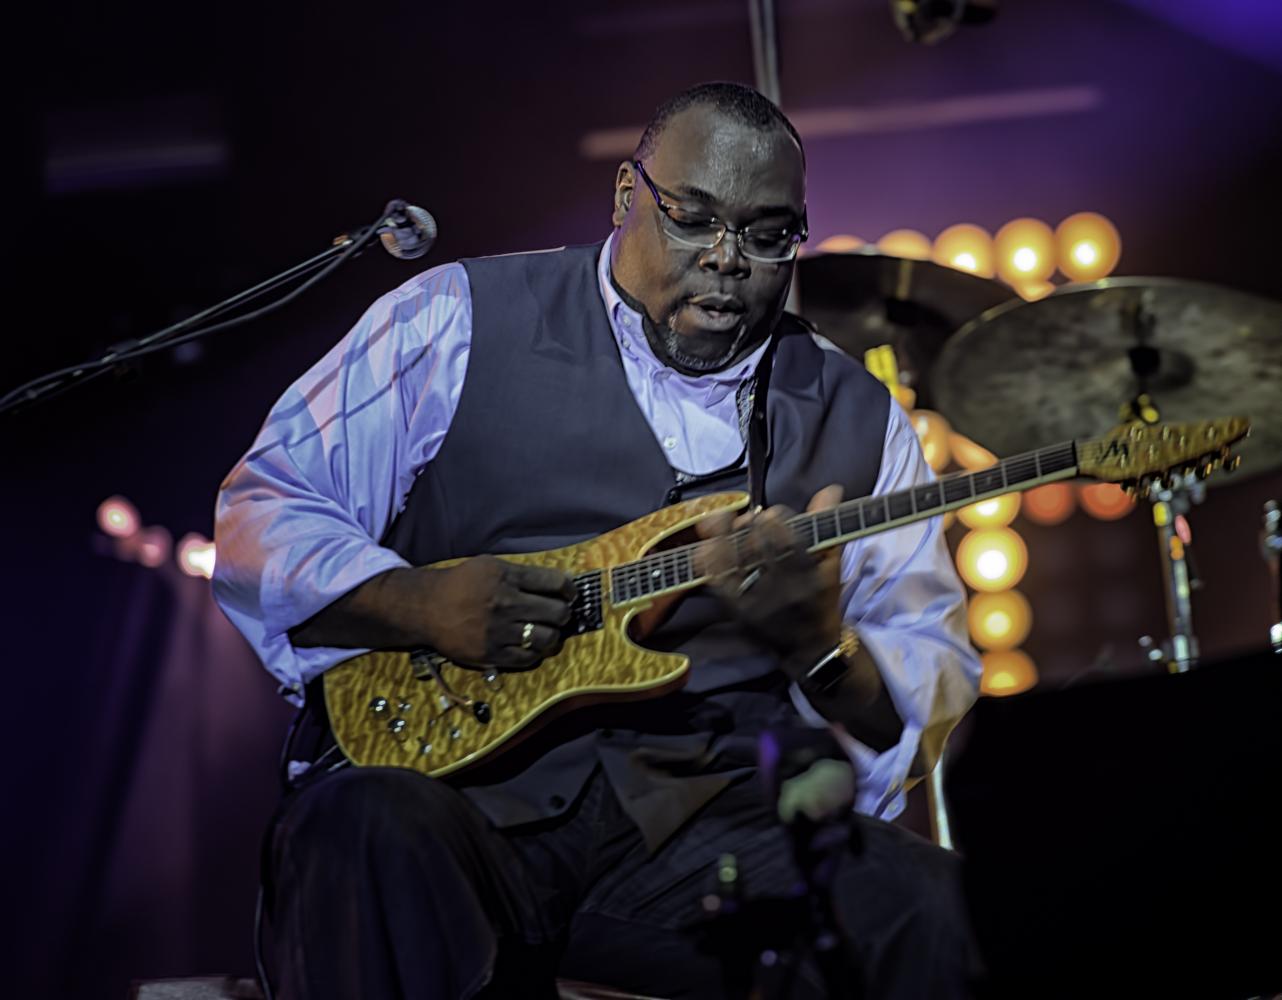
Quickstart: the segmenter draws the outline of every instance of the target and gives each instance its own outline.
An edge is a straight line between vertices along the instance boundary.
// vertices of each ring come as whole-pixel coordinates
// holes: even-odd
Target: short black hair
[[[696,85],[668,99],[658,107],[643,132],[634,154],[634,159],[643,160],[653,153],[660,137],[672,118],[684,111],[695,106],[708,106],[732,120],[764,131],[782,127],[792,138],[801,152],[803,168],[805,164],[804,146],[796,129],[779,107],[755,89],[741,84],[723,81],[714,81]]]

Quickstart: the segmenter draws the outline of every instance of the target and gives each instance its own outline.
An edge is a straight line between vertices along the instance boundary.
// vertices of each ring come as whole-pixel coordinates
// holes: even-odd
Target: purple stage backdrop
[[[597,240],[608,231],[612,177],[630,141],[661,98],[702,79],[752,80],[747,10],[739,0],[614,5],[577,0],[564,4],[212,7],[59,5],[17,40],[24,55],[7,136],[11,235],[4,250],[10,285],[0,390],[150,332],[323,249],[335,233],[369,220],[395,195],[430,208],[443,234],[427,265],[463,256]],[[250,936],[259,836],[276,800],[276,755],[290,711],[212,603],[204,581],[118,561],[94,541],[94,509],[107,495],[128,495],[148,524],[209,534],[217,484],[252,438],[272,400],[382,293],[415,272],[373,250],[273,318],[163,356],[0,422],[0,511],[6,531],[3,612],[9,664],[4,720],[14,755],[5,784],[6,891],[18,964],[12,995],[120,1000],[130,977],[251,971]],[[1205,3],[1146,0],[1005,0],[997,20],[927,49],[905,44],[881,0],[780,2],[783,102],[808,140],[810,221],[815,238],[849,232],[870,240],[901,226],[933,234],[958,221],[994,228],[1019,215],[1055,222],[1078,210],[1100,211],[1117,223],[1125,246],[1118,273],[1176,275],[1282,297],[1276,264],[1282,228],[1282,23],[1269,0]],[[1049,688],[1101,674],[1146,670],[1134,639],[1165,629],[1155,538],[1142,513],[1105,525],[1079,514],[1055,529],[1017,524],[1031,548],[1025,591],[1036,615],[1027,648]],[[1282,495],[1278,470],[1242,470],[1255,476],[1218,486],[1192,517],[1204,587],[1195,597],[1195,622],[1209,656],[1263,645],[1270,611],[1256,538],[1262,501]],[[919,801],[908,821],[925,828]]]

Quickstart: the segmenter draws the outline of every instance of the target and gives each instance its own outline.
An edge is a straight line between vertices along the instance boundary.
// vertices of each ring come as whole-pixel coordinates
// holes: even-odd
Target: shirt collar
[[[668,366],[657,358],[645,336],[640,314],[622,299],[611,280],[610,252],[617,230],[605,242],[598,259],[598,277],[600,290],[614,336],[621,352],[641,366],[650,377],[672,379],[692,393],[703,393],[707,404],[714,404],[738,387],[754,373],[769,343],[769,338],[736,365],[718,372],[695,376],[686,375]]]

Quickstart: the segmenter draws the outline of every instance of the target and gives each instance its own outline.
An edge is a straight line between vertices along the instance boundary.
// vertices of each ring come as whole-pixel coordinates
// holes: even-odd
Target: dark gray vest
[[[475,554],[538,551],[579,542],[694,494],[747,487],[741,468],[681,485],[630,391],[597,283],[599,245],[464,261],[471,288],[474,326],[466,379],[451,427],[436,458],[423,469],[383,543],[416,565]],[[468,772],[458,782],[497,825],[508,826],[554,815],[569,806],[598,762],[604,767],[624,805],[654,845],[733,779],[751,769],[755,732],[792,712],[773,656],[724,617],[711,595],[693,594],[646,644],[691,656],[693,671],[684,692],[616,709],[594,709],[547,732],[540,744],[505,756],[488,772]],[[787,316],[778,329],[766,400],[767,452],[764,501],[801,509],[815,492],[829,483],[842,483],[847,498],[870,494],[879,470],[890,398],[881,385],[850,357],[818,347],[803,324]]]

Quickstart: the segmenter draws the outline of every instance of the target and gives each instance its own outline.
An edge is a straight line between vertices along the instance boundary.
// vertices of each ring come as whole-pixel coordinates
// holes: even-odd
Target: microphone
[[[409,204],[400,199],[393,199],[385,208],[383,220],[376,228],[380,241],[389,254],[401,260],[417,259],[427,254],[435,241],[438,232],[436,223],[431,214],[421,207]]]
[[[986,23],[995,17],[997,9],[997,0],[890,0],[891,12],[897,26],[906,41],[917,44],[935,44],[953,34],[960,25],[974,25]]]

